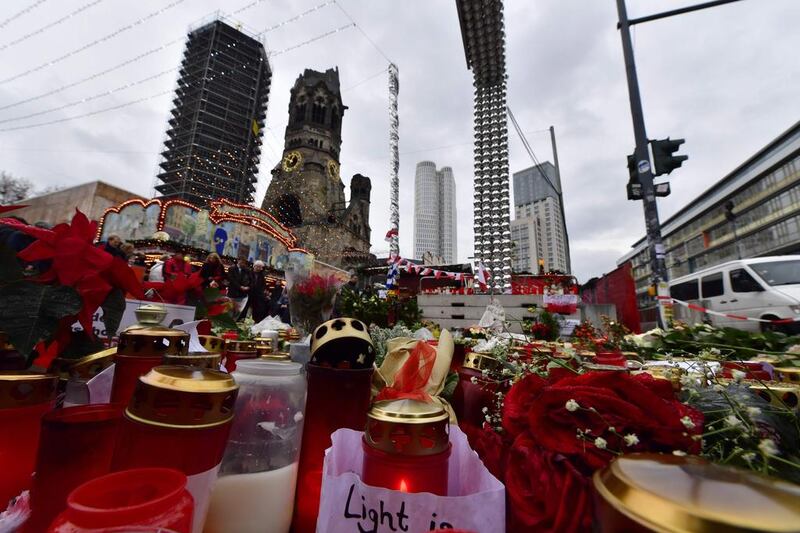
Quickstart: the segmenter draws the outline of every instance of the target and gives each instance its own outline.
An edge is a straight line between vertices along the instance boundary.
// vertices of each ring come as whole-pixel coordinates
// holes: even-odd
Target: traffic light
[[[629,181],[627,185],[627,195],[629,200],[641,200],[643,196],[641,183],[639,181],[637,172],[635,156],[633,155],[627,155],[627,164],[629,172]]]
[[[655,171],[654,176],[671,173],[674,169],[680,167],[684,161],[688,159],[688,155],[673,155],[685,141],[684,139],[678,139],[672,140],[668,139],[656,140],[651,141]]]

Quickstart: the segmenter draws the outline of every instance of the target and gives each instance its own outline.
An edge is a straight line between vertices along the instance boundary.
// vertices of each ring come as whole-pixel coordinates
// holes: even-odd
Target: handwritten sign
[[[505,529],[505,501],[504,486],[489,473],[474,451],[470,449],[465,435],[455,426],[451,426],[450,434],[452,447],[448,470],[449,496],[443,497],[427,493],[407,493],[369,486],[361,482],[359,475],[363,458],[361,444],[362,432],[345,429],[339,430],[332,435],[333,446],[326,451],[321,499],[317,530],[332,533],[415,533],[440,529],[461,529],[483,533],[502,533]]]
[[[152,302],[128,299],[126,302],[126,307],[117,332],[107,332],[103,320],[103,309],[99,307],[93,316],[93,327],[94,335],[99,338],[115,337],[118,333],[128,327],[137,323],[135,312],[138,307],[145,304],[152,304]],[[167,314],[164,320],[162,321],[162,325],[172,327],[193,321],[195,314],[195,307],[182,305],[168,304],[161,304],[166,308]],[[78,330],[82,329],[79,323],[76,322],[73,326],[73,330]]]

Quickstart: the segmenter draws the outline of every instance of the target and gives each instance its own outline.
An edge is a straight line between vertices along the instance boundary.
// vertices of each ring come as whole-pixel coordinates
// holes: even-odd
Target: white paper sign
[[[154,302],[127,299],[125,309],[117,332],[107,332],[103,320],[103,309],[99,307],[93,316],[93,327],[94,335],[99,338],[115,337],[119,331],[137,323],[135,311],[140,305],[151,304]],[[165,326],[171,327],[193,321],[195,314],[195,307],[191,306],[161,303],[161,304],[167,310],[167,314],[162,323]],[[82,330],[80,324],[76,322],[73,326],[73,330]]]
[[[323,482],[317,528],[317,533],[397,533],[401,532],[418,533],[443,528],[453,528],[482,533],[503,533],[505,529],[505,490],[503,484],[490,474],[457,426],[451,426],[450,435],[452,450],[448,467],[449,496],[443,497],[427,493],[406,493],[368,486],[361,482],[359,475],[363,459],[362,432],[342,428],[332,434],[332,447],[327,450],[323,470]]]

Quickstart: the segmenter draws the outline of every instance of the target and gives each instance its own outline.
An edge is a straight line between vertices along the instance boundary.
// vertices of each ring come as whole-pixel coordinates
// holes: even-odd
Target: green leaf
[[[229,331],[230,330],[237,330],[238,326],[234,318],[228,313],[223,313],[209,318],[213,328],[224,328]]]
[[[10,343],[22,354],[27,356],[38,342],[48,338],[55,332],[60,319],[76,314],[80,311],[82,302],[78,294],[73,288],[64,286],[52,286],[31,282],[17,282],[0,288],[0,323],[3,329],[8,335]]]
[[[23,272],[19,262],[14,251],[6,246],[0,244],[0,284],[7,284],[19,280],[23,278]]]
[[[108,338],[112,337],[116,334],[126,307],[125,292],[118,288],[115,288],[110,291],[102,305],[103,313],[103,320]]]

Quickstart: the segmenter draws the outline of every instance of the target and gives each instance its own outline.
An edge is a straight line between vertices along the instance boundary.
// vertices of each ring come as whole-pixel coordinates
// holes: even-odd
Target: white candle
[[[286,533],[290,529],[293,511],[298,464],[296,462],[275,470],[256,473],[230,475],[219,477],[214,486],[209,509],[203,533]]]

